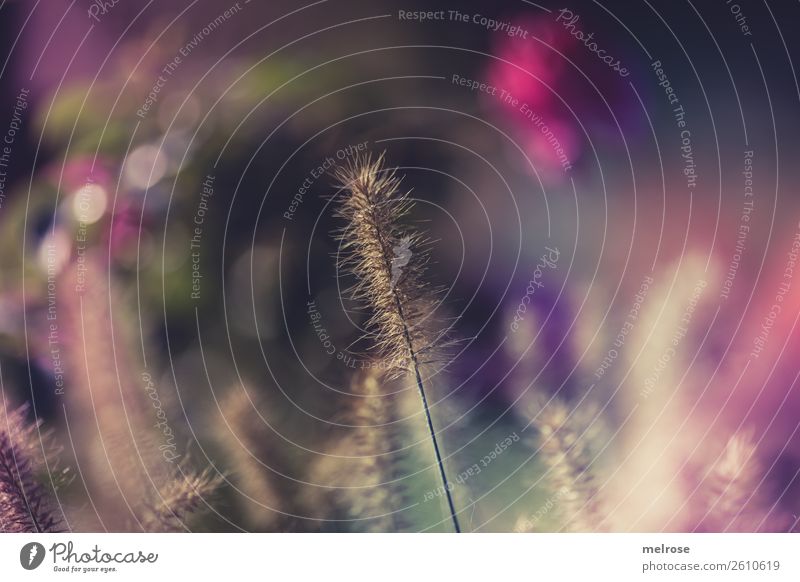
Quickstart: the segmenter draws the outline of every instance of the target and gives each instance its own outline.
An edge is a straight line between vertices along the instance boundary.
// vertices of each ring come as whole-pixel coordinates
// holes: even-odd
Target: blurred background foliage
[[[12,111],[19,87],[31,88],[29,107],[13,148],[8,193],[0,212],[0,362],[7,401],[33,403],[32,413],[58,433],[63,460],[81,474],[57,494],[75,529],[141,529],[127,502],[143,486],[108,485],[109,476],[139,480],[175,466],[141,451],[172,450],[197,471],[208,467],[224,479],[186,529],[278,531],[449,530],[443,497],[427,498],[439,485],[414,388],[399,380],[381,386],[395,419],[373,445],[350,421],[360,415],[352,368],[327,352],[307,313],[313,300],[337,352],[367,363],[360,327],[367,317],[340,293],[348,280],[336,269],[331,177],[313,178],[290,220],[284,214],[314,168],[346,146],[363,143],[396,166],[419,201],[410,219],[423,225],[433,239],[430,280],[449,289],[435,315],[452,320],[459,341],[435,379],[432,399],[458,506],[465,531],[573,530],[595,495],[606,499],[600,529],[748,529],[728,516],[712,524],[704,484],[739,428],[750,426],[759,440],[758,466],[759,528],[787,529],[785,515],[798,514],[795,368],[783,353],[798,349],[790,309],[775,330],[768,354],[752,364],[732,401],[728,396],[765,311],[754,289],[775,288],[797,219],[795,140],[785,135],[797,118],[795,89],[782,47],[766,32],[758,40],[771,100],[768,105],[753,59],[737,61],[735,74],[763,193],[733,298],[720,304],[716,295],[733,248],[741,212],[742,124],[720,56],[687,8],[656,2],[666,21],[677,22],[690,62],[647,5],[616,6],[667,70],[690,117],[703,194],[688,195],[672,116],[641,47],[598,4],[575,2],[583,26],[630,66],[631,77],[621,80],[555,23],[554,15],[523,2],[458,2],[458,10],[520,24],[539,40],[519,40],[474,24],[400,22],[396,12],[415,8],[395,1],[246,4],[192,49],[169,75],[162,69],[229,5],[205,1],[154,6],[122,1],[95,23],[72,4],[58,0],[44,8],[14,1],[0,7],[6,68],[1,112]],[[644,401],[639,395],[700,277],[710,285],[657,395]],[[567,173],[534,124],[497,98],[452,84],[453,74],[506,87],[545,118],[573,164]],[[655,277],[640,320],[610,373],[599,380],[594,373],[614,341],[645,276]],[[541,412],[561,402],[574,412],[562,427],[570,453],[551,466],[542,445]],[[561,251],[515,334],[508,330],[545,246]],[[720,8],[699,7],[732,60],[748,50]],[[191,246],[207,176],[214,176],[196,249]],[[173,439],[163,432],[145,377],[151,377]],[[559,489],[551,478],[566,465],[575,491]],[[150,111],[140,112],[160,74],[165,80]],[[779,118],[780,153],[765,111]],[[54,368],[54,346],[64,366],[63,391]],[[753,8],[753,20],[770,30],[766,12]],[[484,465],[483,460],[513,435],[517,437]],[[192,298],[194,272],[200,272],[199,298]]]

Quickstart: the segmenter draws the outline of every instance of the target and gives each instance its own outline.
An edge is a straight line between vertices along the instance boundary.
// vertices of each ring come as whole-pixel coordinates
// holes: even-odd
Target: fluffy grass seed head
[[[369,154],[353,158],[348,164],[337,167],[333,173],[342,191],[336,195],[336,215],[347,223],[337,234],[340,242],[339,269],[354,276],[355,282],[349,289],[352,298],[369,309],[372,315],[366,323],[389,376],[398,376],[413,369],[416,365],[434,362],[435,350],[441,338],[432,332],[430,317],[435,308],[434,299],[439,291],[424,282],[423,275],[429,256],[429,240],[422,234],[403,224],[413,205],[408,192],[401,191],[401,180],[393,169],[386,169],[383,154],[375,159]]]
[[[178,532],[188,530],[187,520],[200,511],[207,505],[209,497],[216,492],[222,481],[222,477],[208,468],[200,472],[190,469],[187,464],[183,463],[178,468],[176,475],[161,486],[155,500],[146,505],[147,509],[141,517],[142,527],[148,532]]]
[[[28,407],[24,406],[10,411],[0,402],[0,532],[33,533],[64,531],[64,526],[59,511],[52,500],[50,489],[38,480],[37,475],[43,468],[41,463],[44,447],[43,442],[49,439],[49,435],[40,433],[40,421],[29,423],[25,418]]]
[[[566,529],[578,532],[586,532],[597,531],[604,517],[604,513],[592,467],[594,457],[591,451],[591,441],[593,436],[592,423],[586,412],[572,411],[564,402],[554,399],[539,410],[535,423],[539,433],[539,444],[541,457],[548,471],[548,479],[552,490],[558,493],[558,503],[564,516],[567,520]]]
[[[751,431],[743,431],[735,434],[729,438],[721,454],[708,473],[702,483],[702,495],[705,507],[705,515],[701,528],[710,531],[729,531],[752,532],[775,526],[780,529],[781,516],[776,515],[769,519],[769,512],[764,502],[760,489],[763,473],[758,460],[757,450]]]
[[[383,394],[377,373],[371,371],[357,374],[352,381],[352,403],[342,420],[353,427],[346,435],[334,441],[324,456],[319,457],[312,467],[311,480],[322,487],[314,487],[309,501],[316,506],[328,507],[331,511],[329,517],[352,520],[350,529],[375,532],[396,531],[400,526],[398,519],[391,513],[398,508],[400,495],[391,483],[394,464],[394,457],[388,454],[394,447],[393,407],[392,398]]]

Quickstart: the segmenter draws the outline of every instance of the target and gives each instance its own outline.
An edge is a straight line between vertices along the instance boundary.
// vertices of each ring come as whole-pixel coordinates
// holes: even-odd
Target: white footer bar
[[[40,535],[0,534],[0,580],[103,580],[116,581],[167,580],[169,576],[198,580],[264,580],[385,581],[434,580],[479,581],[528,579],[535,580],[687,580],[780,582],[800,580],[800,537],[795,534],[407,534],[384,535],[368,534],[46,534]]]

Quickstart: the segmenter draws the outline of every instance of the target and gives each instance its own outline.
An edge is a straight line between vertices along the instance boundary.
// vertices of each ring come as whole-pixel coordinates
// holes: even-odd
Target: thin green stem
[[[410,333],[400,297],[396,288],[393,287],[391,292],[395,300],[396,307],[403,327],[403,334],[412,361],[417,387],[421,400],[441,479],[444,487],[451,519],[456,533],[461,533],[460,527],[451,492],[451,486],[446,474],[443,460],[433,424],[432,417],[420,372],[420,366]],[[387,278],[391,281],[391,256],[389,252],[389,247],[378,225],[378,221],[374,214],[374,204],[367,188],[362,191],[372,215],[371,221],[375,231],[376,238],[380,246]]]
[[[461,532],[451,492],[450,484],[448,480],[433,424],[431,415],[419,368],[416,352],[414,351],[410,336],[407,327],[404,326],[404,333],[409,349],[413,363],[414,371],[419,394],[420,394],[429,432],[433,445],[440,474],[443,483],[451,517],[456,534]],[[402,315],[402,307],[398,298],[396,296],[398,309]]]

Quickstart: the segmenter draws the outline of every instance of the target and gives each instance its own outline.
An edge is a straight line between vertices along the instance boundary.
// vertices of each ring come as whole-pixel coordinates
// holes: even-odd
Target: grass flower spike
[[[541,409],[535,423],[540,435],[540,451],[548,472],[548,479],[553,490],[559,493],[559,503],[567,520],[567,529],[577,532],[586,532],[597,531],[604,518],[604,514],[598,494],[598,489],[592,469],[593,456],[589,449],[591,426],[579,411],[572,411],[563,403],[555,399]]]
[[[36,475],[41,470],[39,459],[42,455],[38,431],[40,423],[28,423],[25,418],[27,407],[23,406],[11,412],[0,403],[0,532],[11,533],[38,533],[63,531],[62,522],[59,513],[51,499],[49,489],[38,480]]]
[[[354,158],[347,166],[341,166],[334,172],[343,193],[337,197],[337,215],[346,222],[340,233],[341,251],[339,265],[342,270],[352,274],[357,282],[350,288],[352,298],[369,308],[372,314],[367,324],[389,376],[398,377],[408,374],[414,378],[420,395],[441,478],[446,491],[450,514],[456,531],[460,529],[429,407],[421,367],[433,360],[440,335],[431,330],[430,317],[436,307],[433,298],[436,293],[422,278],[428,257],[426,238],[402,223],[413,206],[407,192],[400,191],[400,180],[394,170],[386,170],[383,155],[374,160],[368,156]]]
[[[335,441],[325,455],[320,457],[311,470],[314,483],[325,484],[325,488],[316,488],[315,504],[330,508],[344,519],[351,520],[362,530],[373,532],[397,531],[399,527],[398,518],[390,512],[401,496],[394,490],[398,487],[391,483],[394,445],[393,408],[393,398],[382,393],[381,382],[374,371],[356,374],[352,383],[353,401],[343,419],[354,427],[349,434]]]

